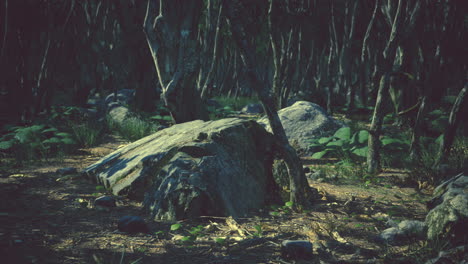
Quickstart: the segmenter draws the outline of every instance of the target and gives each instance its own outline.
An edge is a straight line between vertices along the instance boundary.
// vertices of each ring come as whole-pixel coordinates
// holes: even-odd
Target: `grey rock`
[[[122,106],[115,106],[117,107],[113,107],[108,113],[109,118],[118,123],[122,123],[130,114],[130,110],[126,107]]]
[[[392,219],[388,218],[386,222],[386,225],[390,227],[398,227],[398,223]]]
[[[281,254],[282,258],[290,260],[309,260],[313,258],[313,246],[311,242],[303,240],[284,240],[281,245]]]
[[[94,204],[95,206],[110,207],[116,207],[116,201],[114,197],[108,196],[102,196],[95,199]]]
[[[412,220],[404,220],[398,224],[398,228],[407,236],[413,236],[423,238],[425,235],[426,230],[426,226],[424,222]]]
[[[329,116],[323,108],[316,104],[304,101],[298,101],[291,106],[280,110],[278,113],[288,138],[292,145],[308,154],[312,154],[313,152],[310,148],[310,140],[326,136],[330,136],[334,134],[334,132],[345,125]],[[262,118],[257,121],[269,131],[271,131],[268,120],[267,118]]]
[[[397,225],[382,231],[379,237],[380,240],[389,244],[397,244],[405,241],[410,238],[417,238],[421,239],[425,238],[426,232],[426,227],[424,222],[412,220],[404,220]]]
[[[258,104],[249,104],[242,108],[241,112],[249,114],[261,114],[265,111],[264,110],[262,105],[257,103]]]
[[[273,152],[273,137],[254,121],[231,118],[214,121],[203,122],[199,120],[175,125],[132,143],[110,154],[82,171],[85,175],[112,191],[114,195],[124,195],[143,202],[143,206],[154,219],[170,220],[191,218],[206,215],[241,217],[264,206],[269,201],[276,202],[278,198],[278,188],[272,174]]]
[[[74,174],[78,172],[76,168],[72,167],[65,167],[67,168],[63,168],[57,169],[56,173],[63,176],[65,175],[69,175]]]
[[[453,245],[458,245],[467,241],[468,237],[466,230],[468,223],[468,177],[462,173],[438,186],[434,191],[434,197],[429,203],[429,208],[433,208],[427,215],[425,221],[428,228],[427,235],[429,239],[448,239]]]
[[[105,99],[105,104],[108,105],[113,102],[117,102],[121,104],[122,105],[128,105],[132,103],[134,99],[135,95],[135,90],[131,89],[122,89],[118,91],[117,90],[117,94],[113,93],[109,94]]]
[[[385,242],[390,243],[392,243],[397,240],[395,239],[399,236],[402,236],[403,234],[401,230],[399,228],[395,227],[391,227],[391,228],[386,229],[380,233],[379,238]]]
[[[149,229],[144,219],[139,216],[124,216],[118,220],[118,230],[122,232],[133,233],[148,233]]]

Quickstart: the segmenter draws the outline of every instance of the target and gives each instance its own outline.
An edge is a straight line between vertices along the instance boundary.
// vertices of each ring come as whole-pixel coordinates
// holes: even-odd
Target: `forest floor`
[[[385,221],[390,217],[396,221],[407,219],[423,220],[426,214],[425,203],[429,196],[394,181],[404,176],[404,172],[387,170],[379,176],[382,180],[375,184],[366,185],[355,183],[311,183],[324,197],[309,211],[295,213],[283,208],[260,211],[251,218],[233,220],[229,218],[206,218],[181,222],[182,229],[170,231],[171,223],[153,222],[142,212],[140,203],[118,196],[118,206],[110,210],[102,210],[93,206],[94,199],[101,194],[97,193],[96,185],[79,176],[64,177],[55,173],[58,168],[75,167],[79,171],[126,143],[113,136],[106,142],[96,147],[81,150],[77,153],[58,160],[38,163],[0,174],[0,255],[3,263],[199,263],[397,263],[396,260],[418,251],[423,245],[424,241],[412,240],[397,246],[390,247],[376,239],[381,231],[387,228]],[[280,249],[281,242],[286,239],[293,240],[299,239],[308,240],[327,249],[319,254],[315,252],[315,259],[307,261],[289,261],[281,258]],[[152,234],[126,234],[117,231],[117,220],[124,215],[141,215],[149,224]],[[182,243],[180,239],[196,226],[203,226],[194,242]]]

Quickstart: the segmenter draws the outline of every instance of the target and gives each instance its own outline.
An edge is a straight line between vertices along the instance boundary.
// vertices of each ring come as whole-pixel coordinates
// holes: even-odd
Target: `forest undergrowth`
[[[322,199],[311,208],[300,212],[293,211],[289,202],[260,210],[248,218],[209,217],[172,223],[152,221],[140,210],[141,204],[123,197],[117,197],[118,208],[106,211],[93,206],[94,198],[108,194],[103,186],[96,186],[78,175],[62,176],[55,171],[63,167],[85,168],[112,151],[144,135],[143,128],[154,127],[144,131],[148,134],[169,124],[162,109],[154,115],[143,116],[132,126],[142,129],[137,133],[125,138],[124,129],[113,124],[111,129],[78,120],[90,129],[79,128],[70,116],[67,123],[71,129],[51,123],[34,125],[24,128],[10,128],[12,136],[4,136],[3,144],[11,142],[10,152],[3,152],[0,175],[1,201],[0,222],[0,241],[3,255],[13,263],[243,263],[287,263],[281,257],[279,248],[282,241],[299,239],[313,242],[315,247],[327,249],[320,253],[320,258],[347,263],[365,263],[370,260],[380,263],[419,263],[436,255],[445,243],[413,239],[397,246],[390,246],[378,240],[379,233],[386,228],[388,221],[423,220],[427,212],[425,206],[435,184],[440,180],[432,168],[435,145],[427,144],[421,160],[411,166],[407,152],[408,134],[400,128],[392,125],[389,117],[384,138],[383,168],[381,173],[375,175],[367,174],[364,159],[367,122],[349,119],[343,115],[335,116],[348,124],[348,128],[337,131],[334,136],[311,142],[318,149],[314,157],[302,157],[306,171],[317,176],[308,183],[319,190]],[[123,215],[139,215],[149,222],[150,234],[129,235],[116,231],[116,221]],[[449,166],[460,167],[467,156],[467,139],[459,136],[453,146],[454,155],[449,160]],[[235,114],[234,109],[225,112],[227,105],[215,114],[220,118]]]

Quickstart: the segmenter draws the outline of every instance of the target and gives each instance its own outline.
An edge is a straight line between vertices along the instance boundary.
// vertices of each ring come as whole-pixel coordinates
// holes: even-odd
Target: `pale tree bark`
[[[149,0],[144,25],[144,31],[146,34],[148,45],[152,54],[159,82],[162,88],[162,96],[175,122],[180,123],[199,119],[208,120],[208,114],[201,100],[200,93],[197,89],[196,84],[197,74],[200,68],[199,47],[197,40],[198,29],[198,25],[203,6],[203,0],[197,0],[187,1],[179,0]]]
[[[271,0],[268,15],[268,21],[270,40],[272,50],[274,70],[273,81],[273,90],[278,101],[276,105],[280,108],[287,106],[287,100],[292,89],[294,76],[297,69],[299,57],[298,51],[300,31],[299,25],[293,22],[295,19],[293,11],[289,6],[289,2]]]
[[[376,0],[374,9],[363,40],[363,42],[361,52],[359,68],[359,78],[360,92],[361,102],[363,106],[367,106],[367,95],[366,88],[367,80],[370,78],[366,78],[366,65],[368,60],[367,51],[368,44],[370,35],[373,27],[374,27],[374,23],[379,5],[380,4],[380,0]]]
[[[384,102],[386,98],[388,98],[389,83],[393,65],[402,29],[404,17],[403,10],[404,0],[399,0],[395,15],[393,21],[389,39],[383,53],[382,63],[384,72],[380,80],[379,87],[372,120],[371,126],[369,131],[368,150],[367,162],[368,168],[368,172],[373,174],[378,172],[380,168],[380,152],[381,146],[380,137],[382,128],[384,113]]]
[[[339,65],[338,70],[339,82],[340,90],[347,93],[346,94],[348,109],[354,109],[355,105],[355,87],[351,84],[352,70],[352,56],[351,52],[355,29],[356,20],[357,6],[359,1],[345,1],[345,13],[344,28],[343,35],[341,41],[341,47],[339,50]],[[348,5],[353,4],[352,8]],[[337,45],[339,45],[339,41],[337,40]]]
[[[466,102],[467,104],[467,98],[468,82],[464,82],[466,83],[459,93],[452,107],[449,118],[449,123],[443,135],[442,140],[440,143],[437,158],[432,166],[437,169],[441,163],[442,164],[447,159],[452,145],[454,140],[456,131],[461,118],[463,107],[467,107]]]
[[[301,161],[296,152],[289,143],[278,115],[273,95],[267,84],[262,79],[255,66],[255,47],[248,41],[245,28],[243,17],[246,17],[243,13],[244,8],[240,0],[223,0],[228,20],[229,27],[232,33],[232,36],[239,50],[245,69],[248,78],[256,92],[263,106],[267,116],[276,141],[278,149],[288,168],[288,172],[290,180],[290,200],[296,208],[308,207],[318,195],[317,190],[310,188],[303,170]]]
[[[212,87],[211,83],[213,78],[214,70],[217,60],[218,62],[219,44],[219,38],[222,19],[221,18],[223,8],[222,4],[220,4],[218,14],[216,25],[213,47],[213,53],[212,57],[211,64],[204,82],[203,83],[200,88],[201,90],[201,98],[205,98],[209,94],[210,94]]]

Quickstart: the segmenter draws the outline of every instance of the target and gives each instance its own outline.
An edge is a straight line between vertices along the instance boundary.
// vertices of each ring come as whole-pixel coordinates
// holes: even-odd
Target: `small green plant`
[[[278,216],[281,214],[290,214],[292,211],[293,206],[293,202],[289,201],[282,206],[274,205],[270,206],[271,210],[272,208],[272,212],[270,212],[270,215],[274,216]]]
[[[226,243],[226,238],[214,238],[215,243],[220,244],[222,245]]]
[[[199,237],[206,235],[203,233],[205,229],[202,225],[197,225],[199,226],[193,227],[187,231],[188,235],[184,236],[180,239],[181,242],[186,243],[191,243],[195,241]],[[172,225],[171,224],[170,230],[173,231],[181,230],[182,226],[180,223],[177,223]]]
[[[254,226],[255,232],[253,234],[254,237],[262,237],[263,235],[263,229],[261,225],[256,225]]]
[[[145,247],[137,247],[139,248],[135,248],[135,251],[139,253],[143,253],[143,254],[148,252],[149,250],[149,248]]]
[[[100,185],[99,185],[95,187],[96,191],[101,193],[105,193],[106,192],[106,188],[104,186]]]
[[[367,144],[369,133],[365,130],[361,130],[351,135],[351,129],[348,127],[344,127],[337,130],[332,136],[328,137],[323,137],[319,139],[312,140],[310,147],[316,152],[311,156],[314,158],[319,159],[326,156],[330,156],[349,159],[358,157],[359,158],[366,157],[368,149]]]
[[[182,226],[180,223],[176,223],[176,224],[171,225],[170,229],[171,231],[175,231],[179,230]]]

